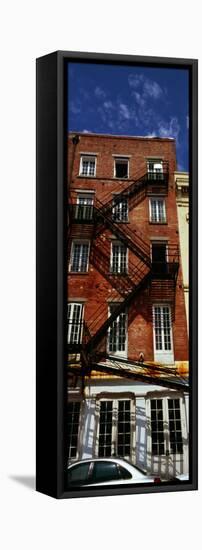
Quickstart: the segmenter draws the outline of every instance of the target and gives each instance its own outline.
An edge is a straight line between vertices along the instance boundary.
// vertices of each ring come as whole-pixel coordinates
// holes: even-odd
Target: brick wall
[[[154,224],[149,222],[149,197],[147,196],[136,205],[129,213],[129,225],[133,232],[136,228],[146,242],[150,243],[152,239],[161,238],[167,239],[169,245],[179,245],[179,236],[176,203],[174,179],[174,172],[176,168],[175,140],[151,138],[130,138],[98,135],[80,134],[78,143],[75,147],[72,143],[72,134],[68,140],[68,183],[72,201],[76,196],[76,189],[91,190],[96,192],[96,197],[104,202],[112,198],[113,194],[130,185],[128,180],[117,180],[113,178],[114,172],[114,155],[129,156],[129,180],[139,177],[147,172],[147,157],[156,157],[169,162],[169,181],[168,194],[165,198],[167,218],[167,224]],[[101,263],[90,262],[88,274],[68,274],[68,295],[69,301],[76,299],[84,299],[85,307],[85,319],[88,324],[92,324],[99,310],[102,314],[100,318],[100,325],[107,316],[110,299],[120,301],[124,298],[113,287],[108,278],[105,264],[107,256],[109,261],[111,241],[113,237],[109,230],[104,230],[97,243],[97,258]],[[145,354],[145,360],[153,360],[153,336],[149,287],[138,294],[128,312],[128,356],[132,359],[137,359],[141,351]],[[184,298],[181,267],[180,267],[176,286],[175,311],[173,322],[174,356],[176,361],[184,361],[188,359],[188,345]],[[79,177],[80,156],[84,153],[93,153],[97,155],[96,177]],[[74,225],[72,229],[72,237],[92,238],[92,226]],[[136,265],[139,261],[130,250],[129,259]]]

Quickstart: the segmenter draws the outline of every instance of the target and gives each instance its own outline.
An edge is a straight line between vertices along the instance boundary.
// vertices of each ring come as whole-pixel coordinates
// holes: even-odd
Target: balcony
[[[148,194],[167,194],[168,190],[169,170],[169,164],[167,161],[163,161],[159,166],[160,167],[156,168],[150,162],[148,165],[148,171],[146,175],[148,186]]]
[[[176,279],[177,277],[179,266],[179,249],[178,245],[169,245],[157,243],[158,244],[153,244],[152,249],[152,256],[151,275],[152,279]]]

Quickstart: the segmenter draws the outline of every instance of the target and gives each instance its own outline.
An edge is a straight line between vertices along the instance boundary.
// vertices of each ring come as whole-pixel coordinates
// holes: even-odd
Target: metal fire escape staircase
[[[151,285],[151,280],[163,283],[167,282],[167,292],[170,293],[170,280],[175,293],[175,286],[179,263],[179,252],[174,251],[173,262],[162,269],[162,265],[153,266],[150,254],[150,247],[137,228],[130,229],[128,225],[121,221],[117,221],[114,215],[114,199],[107,200],[104,204],[96,198],[93,206],[89,207],[87,219],[83,219],[82,209],[77,205],[73,205],[71,212],[71,224],[87,222],[91,228],[92,243],[91,248],[90,263],[96,267],[111,284],[113,291],[109,298],[112,304],[115,297],[115,306],[106,320],[106,304],[101,304],[90,323],[83,322],[80,330],[82,337],[82,344],[76,346],[79,351],[82,365],[81,374],[88,375],[92,370],[102,371],[128,378],[132,377],[150,383],[158,383],[162,385],[163,366],[155,367],[141,362],[127,361],[123,368],[124,361],[108,356],[98,349],[100,344],[106,336],[108,330],[120,314],[132,303],[139,292]],[[148,173],[129,184],[123,191],[116,196],[116,204],[126,198],[128,198],[129,210],[145,197],[148,192],[158,192],[167,192],[168,184],[168,164],[164,162],[164,170],[157,179],[157,174]],[[103,235],[107,228],[111,233],[133,253],[134,263],[130,262],[130,265],[126,273],[115,274],[109,270],[109,255]],[[177,372],[173,373],[170,369],[164,373],[164,386],[183,389],[188,385],[180,376],[177,382]],[[75,346],[69,346],[69,353],[73,352]],[[117,291],[121,299],[117,306]],[[99,361],[104,357],[104,363]],[[69,372],[73,371],[70,365]],[[142,368],[142,374],[139,373]]]

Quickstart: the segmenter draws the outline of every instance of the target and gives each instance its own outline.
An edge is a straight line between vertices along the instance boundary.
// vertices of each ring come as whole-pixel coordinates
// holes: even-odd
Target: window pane
[[[116,160],[115,163],[115,176],[119,178],[127,178],[128,176],[128,161],[124,160]]]
[[[129,400],[123,400],[118,401],[118,452],[119,456],[126,456],[130,455],[130,440],[131,436],[130,423],[130,411],[131,401]],[[127,414],[127,419],[126,417]]]
[[[113,480],[118,480],[119,478],[119,472],[116,464],[111,462],[106,462],[102,461],[104,462],[95,462],[94,464],[92,480],[95,483]]]
[[[95,158],[91,157],[82,157],[81,171],[81,175],[88,176],[94,176],[95,174]]]
[[[80,403],[81,402],[71,402],[73,403],[68,403],[67,408],[66,418],[67,440],[67,456],[70,460],[70,458],[75,458],[77,454],[77,447],[78,439],[79,425]]]
[[[71,267],[71,271],[78,272],[86,272],[87,270],[88,263],[89,247],[89,243],[75,243],[74,241],[72,248]]]
[[[178,453],[181,454],[183,453],[182,434],[181,426],[180,411],[180,403],[179,399],[169,399],[168,402],[169,425],[170,437],[170,448],[172,453],[174,454]]]
[[[113,203],[112,214],[113,220],[118,221],[128,221],[128,202],[127,198],[123,198],[114,199]]]
[[[165,200],[163,199],[156,199],[152,198],[154,199],[150,199],[151,213],[151,221],[155,223],[161,223],[166,221],[165,218]]]
[[[151,402],[151,408],[153,415],[151,415],[151,427],[152,449],[152,454],[159,455],[165,454],[164,441],[163,421],[160,419],[163,418],[163,400],[161,399],[152,399]],[[156,417],[154,420],[154,412],[156,412]]]
[[[69,469],[68,472],[68,484],[76,486],[76,485],[80,485],[83,483],[87,482],[88,476],[89,467],[90,463],[83,463],[85,464],[76,465]]]
[[[103,457],[106,456],[111,456],[111,448],[112,426],[112,401],[101,401],[100,406],[100,418],[99,441],[99,456]]]
[[[68,343],[71,344],[77,344],[81,341],[81,337],[82,321],[81,323],[82,315],[82,304],[73,304],[69,303],[68,306]]]
[[[119,352],[123,351],[124,352],[126,348],[126,315],[125,313],[121,313],[115,320],[112,325],[109,329],[108,335],[108,342],[109,352],[116,353],[114,352]],[[113,306],[111,306],[110,311],[111,314],[113,311]]]

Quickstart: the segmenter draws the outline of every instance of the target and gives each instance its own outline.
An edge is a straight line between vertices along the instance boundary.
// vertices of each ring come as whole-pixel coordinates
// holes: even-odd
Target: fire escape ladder
[[[102,231],[104,227],[110,229],[113,234],[122,242],[140,259],[149,267],[151,266],[150,253],[150,249],[149,245],[142,237],[137,230],[131,230],[126,223],[117,222],[112,219],[111,215],[102,210],[102,203],[96,199],[95,214],[95,221],[96,225],[95,234],[95,239]],[[101,228],[100,225],[100,221],[101,223]]]
[[[94,334],[89,341],[86,346],[86,352],[92,352],[101,340],[106,333],[108,329],[113,323],[120,314],[125,310],[127,306],[129,306],[131,302],[135,296],[141,289],[147,285],[150,278],[150,270],[139,282],[139,283],[134,286],[133,290],[128,294],[124,300],[115,307],[110,315]]]
[[[155,192],[167,192],[168,184],[169,169],[169,165],[168,161],[163,161],[162,166],[162,172],[148,171],[141,176],[136,178],[129,182],[131,183],[120,192],[116,194],[114,198],[111,198],[102,205],[103,212],[108,213],[112,213],[114,205],[114,200],[120,203],[122,199],[125,198],[129,199],[129,208],[130,206],[131,200],[135,197],[140,195],[140,200],[143,200],[149,191],[152,190],[153,185],[155,185]],[[133,207],[136,205],[132,202],[131,206]]]

